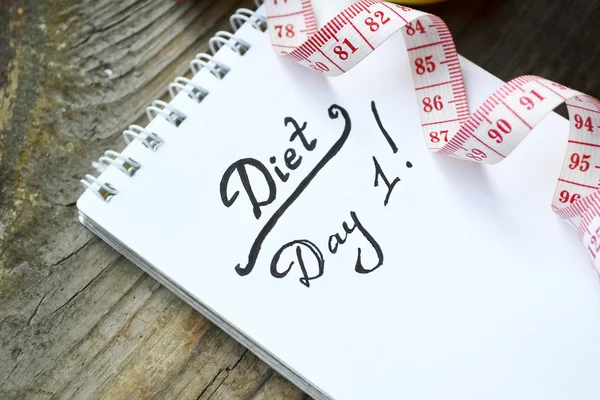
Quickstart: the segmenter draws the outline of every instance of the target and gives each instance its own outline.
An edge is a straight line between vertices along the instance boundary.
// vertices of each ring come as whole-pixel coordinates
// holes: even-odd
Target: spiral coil
[[[224,46],[228,47],[238,55],[243,56],[251,47],[249,43],[229,32],[219,31],[208,42],[212,55],[200,52],[189,65],[192,74],[196,76],[204,67],[219,80],[224,78],[230,70],[228,66],[215,59],[214,55]],[[114,167],[129,177],[132,177],[142,168],[141,164],[131,158],[112,150],[107,150],[98,160],[91,164],[101,173],[107,168]],[[138,141],[146,148],[155,152],[164,144],[164,140],[157,134],[138,125],[131,125],[123,133],[124,142],[128,145],[134,141]],[[188,116],[168,103],[161,100],[155,100],[146,110],[146,114],[150,122],[160,116],[175,127],[180,126]],[[199,104],[209,95],[209,91],[186,77],[179,76],[168,87],[168,91],[172,99],[182,92]],[[240,8],[230,18],[230,23],[234,32],[247,22],[255,29],[265,33],[267,26],[267,22],[265,17],[251,10],[244,8]],[[107,203],[120,192],[110,182],[103,182],[93,175],[87,174],[80,182],[86,190],[92,190],[94,194]],[[263,2],[256,0],[257,8]]]
[[[178,92],[183,91],[187,93],[189,97],[199,103],[208,95],[208,91],[190,80],[190,79],[183,77],[176,77],[173,83],[169,84],[168,91],[173,99],[178,93]]]
[[[141,142],[145,147],[155,152],[164,142],[159,136],[137,125],[131,125],[128,130],[123,131],[123,138],[127,145],[128,145],[134,140]]]
[[[245,22],[249,22],[255,29],[265,32],[267,28],[267,24],[265,18],[257,14],[253,11],[245,8],[239,8],[230,18],[230,23],[234,31],[237,31]]]
[[[138,171],[141,166],[138,162],[117,152],[111,150],[107,150],[104,155],[99,158],[98,162],[93,162],[92,164],[99,172],[103,172],[106,168],[112,165],[116,167],[120,170],[127,175],[131,177]]]
[[[218,31],[209,41],[209,47],[212,53],[216,54],[219,49],[223,46],[228,46],[232,50],[242,56],[249,50],[250,44],[239,38],[237,38],[229,32],[223,31]]]

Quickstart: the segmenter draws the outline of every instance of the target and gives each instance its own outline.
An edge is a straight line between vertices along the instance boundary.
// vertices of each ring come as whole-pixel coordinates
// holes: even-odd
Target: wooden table
[[[250,6],[250,0],[203,0],[176,3],[166,0],[119,0],[75,1],[0,0],[0,398],[73,398],[302,399],[304,395],[233,340],[82,227],[78,222],[75,202],[82,191],[78,181],[105,148],[122,149],[121,130],[141,117],[150,100],[164,96],[167,82],[186,71],[188,62],[197,52],[206,51],[210,34],[228,26],[228,17],[237,7]],[[552,1],[548,0],[453,0],[434,10],[446,20],[454,34],[460,53],[505,80],[524,74],[539,74],[600,98],[598,22],[600,18],[599,0]]]

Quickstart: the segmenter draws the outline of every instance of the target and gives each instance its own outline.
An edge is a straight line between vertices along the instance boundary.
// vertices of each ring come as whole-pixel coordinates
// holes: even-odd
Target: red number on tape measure
[[[442,139],[446,144],[448,141],[448,136],[447,138],[449,131],[447,130],[443,130],[438,133],[439,132],[434,131],[429,134],[431,142],[434,143],[439,143],[441,139],[440,138],[440,137],[444,138]]]
[[[441,100],[441,96],[440,95],[436,95],[433,99],[433,103],[431,98],[426,96],[423,100],[424,110],[426,112],[430,112],[434,109],[439,111],[443,109],[443,104]]]
[[[389,17],[385,17],[384,13],[382,11],[378,11],[374,13],[375,18],[379,18],[379,22],[377,22],[371,17],[367,17],[364,22],[369,28],[372,32],[376,32],[380,28],[380,24],[383,25],[387,24],[390,20],[390,18]]]
[[[577,200],[581,198],[580,194],[575,193],[571,195],[568,190],[563,190],[564,191],[561,191],[559,197],[560,195],[559,201],[562,203],[573,203]]]
[[[575,126],[577,129],[581,129],[586,126],[588,132],[593,132],[594,128],[593,123],[591,117],[588,117],[584,119],[581,115],[577,114],[574,115]]]
[[[283,25],[275,25],[274,27],[278,34],[278,37],[282,38],[284,33],[286,37],[291,38],[295,36],[294,28],[292,24],[288,24],[286,25],[285,26],[285,31]]]
[[[344,48],[340,45],[334,47],[334,53],[342,60],[347,60],[349,56],[349,53],[343,49]],[[351,52],[351,53],[355,53],[358,49],[354,46],[352,44],[349,40],[350,39],[345,39],[342,43],[348,47]]]
[[[487,158],[487,154],[481,150],[476,148],[473,149],[472,148],[470,153],[467,153],[466,157],[473,159],[475,161],[483,161],[484,158]]]
[[[534,90],[529,91],[534,96],[524,96],[520,98],[520,103],[525,106],[527,110],[531,110],[535,107],[536,101],[539,102],[543,101],[545,97],[543,97]]]
[[[587,160],[591,158],[591,155],[587,155],[583,154],[573,153],[570,158],[571,164],[570,162],[569,167],[571,170],[575,170],[578,166],[580,171],[584,172],[590,169],[590,164]]]
[[[427,56],[423,59],[424,58],[416,58],[415,61],[416,70],[417,74],[422,75],[426,73],[424,72],[431,72],[435,71],[436,65],[432,60],[433,56],[429,55],[431,56]]]
[[[508,134],[512,132],[512,128],[510,124],[505,120],[503,119],[499,119],[496,124],[497,128],[498,129],[490,129],[488,132],[488,136],[492,139],[496,139],[497,144],[498,143],[502,143],[503,141],[503,135],[501,134]]]
[[[415,25],[415,27],[413,27],[412,22],[408,23],[406,26],[406,33],[410,36],[414,36],[418,30],[422,35],[426,32],[425,29],[422,24],[421,21],[417,21]]]

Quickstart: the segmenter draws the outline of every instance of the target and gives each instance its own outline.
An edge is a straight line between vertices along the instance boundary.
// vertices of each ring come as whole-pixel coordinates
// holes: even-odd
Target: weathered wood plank
[[[251,6],[251,0],[189,1],[180,5],[167,0],[49,0],[40,4],[34,0],[0,0],[0,361],[0,398],[128,398],[241,399],[305,398],[302,393],[161,286],[84,229],[77,221],[74,203],[81,192],[77,181],[104,148],[121,148],[120,131],[139,118],[150,101],[165,94],[166,85],[174,76],[185,72],[188,61],[205,48],[208,39],[216,30],[226,28],[228,16],[239,6]],[[518,1],[453,0],[433,9],[450,24],[460,53],[504,79],[534,72],[600,98],[600,83],[595,74],[600,55],[595,25],[600,16],[599,2],[573,1],[568,7],[549,0]]]

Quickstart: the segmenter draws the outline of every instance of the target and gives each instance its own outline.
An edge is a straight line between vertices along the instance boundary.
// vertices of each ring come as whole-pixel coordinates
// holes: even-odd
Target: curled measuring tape
[[[495,164],[509,155],[539,121],[560,104],[566,103],[570,119],[570,130],[566,156],[552,202],[554,212],[571,222],[576,228],[596,268],[600,272],[600,130],[600,102],[592,97],[537,76],[525,76],[514,79],[500,88],[473,113],[469,111],[459,60],[451,33],[445,24],[439,17],[403,6],[376,0],[362,0],[347,8],[318,30],[310,0],[267,0],[265,5],[271,43],[279,53],[327,76],[337,76],[349,70],[365,58],[394,33],[402,31],[406,43],[416,92],[419,104],[422,130],[430,150],[437,153],[484,164]]]

